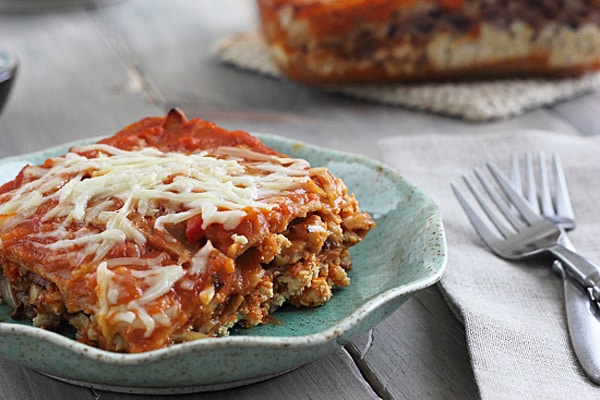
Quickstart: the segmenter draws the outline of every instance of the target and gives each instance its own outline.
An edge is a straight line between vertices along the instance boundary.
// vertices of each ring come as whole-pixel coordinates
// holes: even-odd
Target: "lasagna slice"
[[[226,335],[235,324],[246,328],[269,322],[270,315],[286,302],[298,307],[322,306],[332,295],[332,289],[350,284],[346,272],[351,266],[349,247],[359,242],[375,224],[370,216],[360,211],[355,197],[348,193],[344,183],[325,168],[311,167],[306,161],[275,152],[245,131],[228,131],[198,118],[187,120],[179,110],[171,110],[166,117],[146,118],[95,144],[71,148],[67,154],[46,160],[42,165],[25,167],[14,180],[0,187],[0,261],[2,265],[1,291],[4,300],[13,310],[13,318],[31,319],[34,326],[53,330],[71,325],[79,341],[110,351],[134,353],[148,351],[199,338]]]

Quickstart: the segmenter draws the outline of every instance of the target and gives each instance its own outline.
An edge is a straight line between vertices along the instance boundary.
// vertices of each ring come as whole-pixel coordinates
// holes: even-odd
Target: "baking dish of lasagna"
[[[600,69],[600,5],[599,1],[567,0],[524,1],[484,0],[257,0],[264,35],[274,62],[285,75],[292,79],[309,84],[327,85],[334,84],[444,81],[509,78],[529,78],[577,76]]]
[[[0,307],[0,349],[3,357],[65,381],[109,390],[149,393],[181,393],[237,386],[266,379],[320,358],[374,326],[404,302],[411,293],[437,282],[445,266],[445,241],[438,209],[425,195],[386,166],[360,156],[333,151],[269,135],[253,135],[240,131],[226,131],[201,119],[188,119],[175,109],[165,117],[146,118],[103,140],[87,140],[0,161],[3,172],[21,163],[30,164],[0,188],[0,226],[3,303]]]

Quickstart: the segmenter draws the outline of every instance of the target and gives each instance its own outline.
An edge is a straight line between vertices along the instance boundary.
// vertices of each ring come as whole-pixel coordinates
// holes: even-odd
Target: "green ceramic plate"
[[[441,216],[438,208],[427,196],[389,167],[361,156],[324,149],[275,136],[257,134],[266,144],[279,151],[308,160],[314,166],[326,166],[345,181],[351,192],[355,193],[361,207],[375,217],[377,226],[362,243],[352,248],[353,266],[350,286],[336,291],[331,301],[322,307],[314,309],[283,308],[274,314],[278,323],[253,328],[236,330],[228,337],[204,339],[142,354],[118,354],[97,349],[77,342],[67,336],[33,327],[21,321],[12,320],[6,306],[0,305],[0,354],[5,358],[59,379],[84,386],[124,392],[151,393],[181,393],[229,388],[267,379],[286,372],[325,356],[370,329],[393,312],[414,292],[434,284],[442,275],[446,262],[446,246]],[[61,154],[79,141],[39,152],[0,160],[0,182],[10,180],[25,162],[39,163],[48,157]]]

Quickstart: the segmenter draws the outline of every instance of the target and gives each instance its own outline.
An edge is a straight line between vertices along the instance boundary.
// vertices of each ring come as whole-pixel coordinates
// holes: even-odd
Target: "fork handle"
[[[567,318],[568,328],[573,348],[581,366],[588,378],[595,384],[600,385],[600,346],[598,339],[600,336],[600,310],[580,285],[563,271],[563,287],[565,299],[565,310]]]
[[[573,251],[572,251],[561,245],[557,245],[548,250],[561,261],[568,272],[578,283],[588,290],[593,300],[598,301],[600,300],[600,267],[599,267],[584,257]]]

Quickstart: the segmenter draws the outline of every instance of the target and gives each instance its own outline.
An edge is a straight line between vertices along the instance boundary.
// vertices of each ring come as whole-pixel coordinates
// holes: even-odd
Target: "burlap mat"
[[[328,90],[361,99],[389,105],[405,107],[462,118],[471,121],[484,121],[515,116],[536,108],[550,105],[589,92],[600,89],[600,73],[593,73],[581,77],[557,80],[543,80],[539,79],[488,81],[468,83],[458,83],[399,85],[340,86],[328,88]],[[223,38],[214,45],[214,54],[222,62],[244,69],[275,77],[282,77],[271,60],[268,49],[259,32],[248,32]]]

